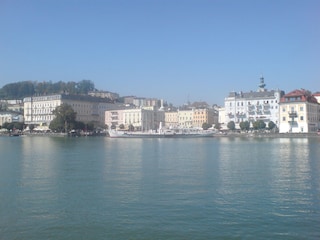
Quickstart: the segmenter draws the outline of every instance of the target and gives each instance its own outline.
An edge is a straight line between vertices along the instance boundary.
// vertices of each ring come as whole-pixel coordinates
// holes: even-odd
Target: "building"
[[[225,112],[225,116],[224,120],[226,125],[229,121],[234,121],[237,125],[241,122],[246,121],[253,122],[259,120],[263,120],[267,124],[271,121],[275,123],[279,127],[279,103],[281,98],[284,94],[284,92],[280,90],[274,90],[268,91],[265,87],[264,79],[265,78],[261,77],[259,87],[257,91],[245,92],[230,92],[228,96],[225,99],[225,104],[224,108]]]
[[[123,97],[124,103],[127,104],[132,105],[136,107],[153,107],[160,108],[161,104],[161,100],[154,98],[147,98],[131,96],[125,96],[127,97]]]
[[[111,100],[115,100],[119,99],[119,94],[106,91],[92,91],[88,92],[89,93],[87,94],[93,97],[107,98]]]
[[[5,123],[19,122],[22,123],[24,122],[23,116],[22,114],[18,112],[8,111],[2,111],[4,112],[0,112],[0,126],[1,126]]]
[[[114,110],[110,110],[105,112],[105,125],[109,127],[107,128],[117,128],[122,124],[124,123],[123,117],[124,115],[124,109],[116,109]]]
[[[19,112],[23,113],[23,101],[21,100],[0,100],[0,111],[3,110],[1,111],[7,110],[5,111]]]
[[[40,96],[30,97],[24,98],[24,114],[25,124],[45,125],[49,125],[55,116],[53,112],[57,107],[64,103],[70,105],[77,114],[76,119],[77,120],[85,123],[92,122],[97,126],[104,127],[105,117],[105,110],[116,109],[118,106],[115,104],[111,103],[106,99],[96,97],[79,95],[74,95],[58,94],[56,95]]]
[[[316,97],[312,95],[309,91],[303,89],[299,90],[295,90],[285,95],[281,98],[280,105],[280,121],[279,132],[282,133],[302,133],[315,132],[319,129],[320,125],[320,107]]]
[[[190,110],[178,110],[178,125],[179,127],[188,128],[193,127],[193,122],[194,110],[192,109],[188,109]]]
[[[120,125],[123,125],[124,129],[129,129],[132,125],[135,130],[144,131],[155,130],[159,128],[159,124],[164,118],[164,111],[159,111],[153,108],[131,108],[127,109],[110,110],[105,112],[105,124],[112,128],[120,128]]]
[[[179,126],[178,113],[178,111],[165,111],[165,118],[164,122],[165,126],[171,128],[169,127],[173,127],[174,128]]]
[[[315,92],[317,93],[312,94],[317,100],[317,101],[320,105],[320,92]]]
[[[198,108],[193,110],[193,121],[192,126],[195,127],[202,127],[203,124],[206,123],[213,125],[215,122],[215,110],[211,108]]]

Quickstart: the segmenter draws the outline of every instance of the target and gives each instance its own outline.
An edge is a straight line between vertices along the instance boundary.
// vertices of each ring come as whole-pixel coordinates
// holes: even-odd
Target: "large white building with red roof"
[[[298,90],[295,90],[286,94],[282,97],[280,101],[279,128],[279,133],[308,133],[317,132],[320,127],[320,106],[316,96],[309,91],[302,89]]]

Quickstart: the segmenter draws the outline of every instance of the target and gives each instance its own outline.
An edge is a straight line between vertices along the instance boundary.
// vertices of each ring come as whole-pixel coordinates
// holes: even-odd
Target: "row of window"
[[[286,112],[287,110],[286,106],[282,107],[282,112]],[[295,107],[290,107],[291,112],[295,112]],[[299,109],[300,111],[304,111],[304,107],[302,106],[300,106]]]
[[[301,120],[299,121],[304,121],[304,117],[302,116],[301,115],[299,119]],[[284,117],[286,116],[282,117],[282,121],[286,121],[286,117]],[[290,118],[289,118],[290,120],[292,119]]]
[[[260,103],[263,104],[269,104],[269,100],[265,100],[263,101],[259,102],[261,101],[251,102],[253,103],[249,102],[251,101],[247,102],[247,105],[251,105],[251,104],[255,105],[259,105]],[[244,102],[236,102],[236,106],[244,106]],[[271,104],[276,103],[278,103],[278,100],[271,100],[270,102]],[[233,106],[231,101],[229,104],[230,108],[231,107]]]

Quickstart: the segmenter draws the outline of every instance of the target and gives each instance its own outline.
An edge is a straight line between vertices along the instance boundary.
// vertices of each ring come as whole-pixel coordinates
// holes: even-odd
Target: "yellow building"
[[[201,109],[194,109],[193,112],[193,127],[203,127],[201,126],[205,123],[212,124],[210,125],[214,124],[214,110],[212,109],[207,108],[203,108]]]
[[[176,111],[168,111],[166,112],[165,113],[165,126],[168,127],[178,127],[179,123],[178,118],[178,112]]]
[[[193,127],[193,119],[194,113],[193,115],[194,110],[192,109],[190,110],[178,110],[178,124],[180,127],[184,127],[188,128]]]
[[[302,89],[293,91],[285,95],[281,98],[280,105],[280,120],[279,133],[288,133],[290,132],[295,133],[300,133],[315,132],[318,130],[320,122],[319,116],[320,106],[316,98],[312,96],[310,92]]]

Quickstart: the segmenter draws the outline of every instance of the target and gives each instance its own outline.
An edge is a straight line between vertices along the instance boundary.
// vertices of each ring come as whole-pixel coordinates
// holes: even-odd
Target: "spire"
[[[266,91],[265,87],[266,85],[264,82],[264,78],[262,74],[261,74],[259,87],[258,92],[262,92]]]

